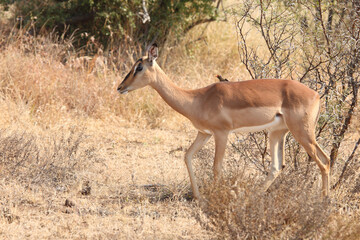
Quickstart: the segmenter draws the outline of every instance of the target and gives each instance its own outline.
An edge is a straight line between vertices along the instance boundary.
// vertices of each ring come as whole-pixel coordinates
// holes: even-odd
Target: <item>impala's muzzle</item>
[[[120,94],[126,94],[128,91],[128,87],[124,86],[125,85],[125,81],[129,78],[130,74],[130,71],[125,77],[124,79],[118,87],[117,90]]]
[[[126,87],[120,85],[117,89],[117,90],[120,94],[124,94],[128,93],[128,91]]]

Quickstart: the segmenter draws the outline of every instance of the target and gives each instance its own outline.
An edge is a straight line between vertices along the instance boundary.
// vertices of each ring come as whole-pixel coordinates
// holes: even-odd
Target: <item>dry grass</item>
[[[359,234],[359,201],[360,189],[359,162],[352,163],[350,170],[352,174],[341,187],[333,191],[330,200],[322,201],[319,197],[319,178],[317,170],[313,163],[296,170],[289,166],[268,193],[258,191],[264,178],[233,150],[229,147],[222,182],[213,187],[211,168],[213,153],[213,142],[209,143],[198,155],[194,163],[206,204],[200,206],[189,200],[189,181],[183,159],[184,152],[195,135],[188,121],[176,114],[151,89],[143,89],[126,96],[119,96],[115,90],[124,73],[102,66],[74,66],[63,61],[78,57],[69,40],[49,38],[34,38],[21,33],[0,36],[0,239],[223,239],[356,239]],[[186,40],[175,48],[165,50],[160,62],[171,78],[179,85],[186,88],[200,87],[216,81],[214,74],[223,74],[232,81],[249,77],[238,64],[236,41],[232,25],[228,23],[210,24],[204,35],[206,40],[193,42]],[[127,56],[118,61],[124,65],[128,62]],[[348,144],[343,147],[344,152],[351,151]],[[5,26],[0,32],[10,34]],[[339,175],[339,169],[334,169],[334,175]],[[195,31],[189,34],[198,34],[202,31]]]
[[[121,127],[115,129],[98,125],[96,123],[84,130],[65,126],[61,129],[44,131],[44,136],[40,133],[19,133],[12,131],[3,131],[0,144],[2,152],[1,158],[2,174],[1,184],[0,233],[3,238],[16,239],[25,236],[29,238],[91,238],[136,239],[168,238],[172,239],[182,235],[184,239],[191,239],[195,236],[206,239],[209,234],[202,230],[192,215],[192,205],[182,197],[187,191],[184,181],[187,177],[182,165],[182,159],[175,154],[173,158],[165,156],[175,147],[166,135],[170,133],[150,130],[152,134],[147,137],[143,137],[141,142],[136,139],[139,133],[138,129]],[[168,189],[164,194],[141,186],[152,183],[166,185]],[[74,203],[73,207],[65,206],[66,198]],[[163,155],[163,161],[157,161]],[[99,134],[98,129],[104,131]]]
[[[345,212],[341,212],[340,204],[344,204],[348,208],[351,204],[340,197],[322,200],[319,195],[319,189],[313,181],[317,178],[318,172],[314,171],[305,178],[302,174],[307,170],[303,169],[303,171],[288,171],[278,179],[279,183],[275,184],[267,193],[262,192],[259,183],[259,177],[252,177],[236,176],[232,178],[227,178],[219,185],[214,188],[213,186],[207,188],[205,192],[206,198],[210,200],[207,205],[203,210],[206,216],[201,222],[209,228],[228,239],[325,239],[356,239],[359,232],[359,224],[355,221],[358,217],[358,202],[355,200],[356,209],[346,209]],[[347,230],[343,232],[340,229],[346,226]],[[352,194],[353,197],[359,197],[355,194]],[[313,169],[317,170],[314,165]]]

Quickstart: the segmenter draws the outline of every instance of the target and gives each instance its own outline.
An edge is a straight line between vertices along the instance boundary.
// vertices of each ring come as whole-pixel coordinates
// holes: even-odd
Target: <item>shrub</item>
[[[28,25],[35,20],[38,31],[41,28],[51,30],[55,27],[60,31],[64,31],[64,26],[69,25],[72,34],[77,28],[82,35],[84,37],[79,46],[85,43],[92,37],[98,40],[98,44],[112,48],[120,43],[129,43],[133,45],[139,41],[145,44],[155,40],[162,45],[167,40],[169,35],[173,34],[178,37],[193,27],[204,22],[214,21],[216,17],[216,8],[213,4],[213,0],[178,0],[174,1],[170,0],[156,0],[144,1],[140,0],[130,1],[106,0],[95,1],[91,0],[60,1],[52,0],[45,1],[39,0],[30,1],[24,0],[16,0],[17,16],[23,16],[18,25]],[[0,3],[7,4],[14,1],[2,0]]]

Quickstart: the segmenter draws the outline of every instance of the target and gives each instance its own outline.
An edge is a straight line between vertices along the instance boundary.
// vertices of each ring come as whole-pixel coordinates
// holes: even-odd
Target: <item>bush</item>
[[[82,145],[85,141],[85,137],[82,131],[77,131],[77,129],[70,129],[70,132],[43,138],[24,132],[5,130],[0,130],[0,169],[2,169],[2,175],[6,182],[15,179],[27,185],[46,185],[57,188],[66,188],[76,182],[76,178],[75,169],[80,169],[86,165],[86,161],[90,161],[95,158],[93,149],[82,148]]]
[[[94,1],[92,0],[77,0],[73,1],[67,0],[50,0],[46,1],[38,0],[31,1],[23,0],[15,0],[17,16],[22,16],[22,22],[18,25],[28,25],[35,21],[37,30],[44,29],[51,30],[56,27],[60,32],[64,31],[65,25],[69,25],[70,29],[69,33],[73,33],[77,28],[84,39],[79,42],[79,46],[85,43],[92,37],[98,40],[98,44],[112,48],[121,42],[134,45],[139,42],[146,44],[155,40],[162,45],[167,40],[169,35],[173,34],[178,37],[195,26],[204,22],[214,21],[216,16],[216,8],[213,4],[213,0],[155,0],[145,1],[139,0],[129,1],[107,0]],[[3,0],[0,3],[7,4],[15,1]]]

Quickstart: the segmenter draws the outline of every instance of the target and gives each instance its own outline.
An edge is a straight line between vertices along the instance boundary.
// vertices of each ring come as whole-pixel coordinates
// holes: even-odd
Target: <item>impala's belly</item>
[[[280,108],[268,108],[250,108],[238,110],[224,110],[219,114],[214,114],[213,117],[201,123],[197,122],[193,122],[194,126],[201,132],[208,134],[213,134],[214,129],[219,129],[219,125],[225,130],[226,128],[230,132],[254,132],[259,131],[266,130],[272,131],[280,129],[287,129],[282,113]]]
[[[261,125],[250,126],[238,128],[231,131],[232,132],[254,132],[266,130],[272,131],[286,128],[286,126],[282,115],[281,114],[277,114],[271,122]]]

